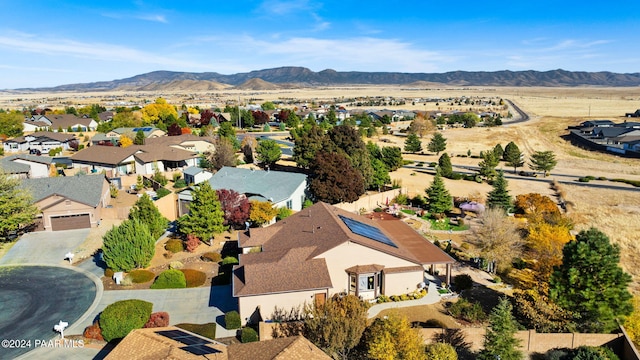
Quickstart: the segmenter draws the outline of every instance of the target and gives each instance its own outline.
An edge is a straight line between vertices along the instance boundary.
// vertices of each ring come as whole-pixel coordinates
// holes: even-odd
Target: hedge
[[[237,329],[241,328],[241,319],[239,313],[236,311],[230,311],[226,313],[225,314],[225,325],[226,329]]]
[[[154,279],[156,274],[151,271],[142,269],[137,269],[139,270],[134,270],[128,273],[128,275],[131,279],[133,283],[145,283],[150,281]]]
[[[222,261],[222,265],[234,265],[239,263],[237,258],[236,258],[232,256],[226,256]]]
[[[183,323],[175,325],[175,326],[191,332],[202,336],[211,339],[215,339],[216,327],[216,323],[195,324],[189,323]]]
[[[186,281],[184,273],[182,271],[174,269],[170,269],[162,272],[156,279],[150,288],[153,289],[163,289],[186,288]]]
[[[182,240],[174,239],[169,239],[165,244],[165,249],[173,253],[176,253],[184,251],[184,245]]]
[[[216,263],[221,261],[222,259],[221,254],[217,252],[208,252],[203,254],[202,253],[201,258],[204,262],[205,261],[215,262]]]
[[[206,275],[204,272],[192,269],[179,269],[184,274],[186,282],[186,287],[189,288],[202,286],[206,280]]]
[[[107,341],[123,338],[132,330],[142,328],[149,319],[152,311],[153,304],[142,300],[132,299],[119,301],[109,305],[103,310],[99,317],[99,323],[103,338]]]
[[[242,329],[241,334],[241,342],[244,343],[255,342],[259,341],[258,335],[256,331],[252,328],[250,327],[246,327]]]

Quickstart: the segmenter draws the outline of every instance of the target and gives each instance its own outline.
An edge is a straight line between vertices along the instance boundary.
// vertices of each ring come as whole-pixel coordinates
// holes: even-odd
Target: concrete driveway
[[[69,252],[74,252],[85,240],[89,233],[89,229],[80,229],[78,230],[56,231],[55,232],[47,231],[35,232],[24,234],[16,243],[0,260],[0,265],[14,265],[29,264],[52,265],[58,265],[69,264],[64,259],[65,254]]]

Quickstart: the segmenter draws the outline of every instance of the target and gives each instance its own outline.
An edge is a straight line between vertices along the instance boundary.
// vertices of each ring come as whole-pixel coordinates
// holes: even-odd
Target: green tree
[[[316,156],[311,168],[311,172],[309,184],[309,188],[315,200],[334,204],[342,202],[352,202],[356,200],[365,192],[364,183],[361,173],[355,170],[347,158],[343,155],[338,153],[332,152],[319,151]]]
[[[276,108],[275,104],[273,102],[269,101],[265,102],[261,105],[262,110],[275,110]]]
[[[218,129],[218,135],[220,138],[224,138],[228,139],[231,144],[232,144],[234,149],[239,148],[240,145],[237,139],[236,134],[235,128],[234,128],[232,123],[227,121],[221,123]]]
[[[425,360],[433,358],[426,358],[424,341],[417,329],[412,328],[411,325],[406,317],[396,312],[392,312],[383,319],[377,318],[366,330],[365,335],[368,359],[379,360],[395,360],[408,359],[416,360],[423,359]]]
[[[129,219],[134,220],[138,220],[147,225],[148,228],[153,239],[158,239],[165,231],[168,225],[168,221],[159,211],[151,199],[147,194],[143,194],[135,203],[129,214]]]
[[[304,328],[304,335],[317,346],[321,348],[324,352],[332,356],[343,359],[348,359],[351,351],[359,342],[366,328],[367,322],[367,304],[354,295],[340,296],[335,295],[323,303],[318,303],[306,307],[305,311]]]
[[[545,177],[549,175],[550,171],[557,165],[557,161],[555,155],[552,151],[535,151],[530,157],[530,168],[535,171],[542,171]]]
[[[504,176],[503,171],[499,171],[497,176],[492,185],[493,189],[488,193],[487,200],[487,205],[491,208],[497,208],[502,209],[505,213],[511,210],[513,206],[513,200],[507,189],[508,183]]]
[[[429,212],[435,214],[443,214],[451,209],[453,205],[452,197],[449,192],[446,188],[439,171],[437,171],[433,181],[430,187],[425,190],[427,195],[427,207]]]
[[[440,132],[436,132],[430,141],[427,146],[427,150],[431,152],[435,152],[437,156],[438,154],[446,149],[446,140]]]
[[[131,299],[129,300],[121,300],[109,305],[100,313],[99,322],[102,335],[106,341],[124,338],[127,334],[133,330],[142,328],[150,318],[152,310],[153,304],[142,300]]]
[[[522,167],[524,164],[523,154],[515,143],[513,141],[508,143],[503,154],[503,159],[507,165],[514,168],[514,173],[516,172],[518,167]]]
[[[365,144],[355,128],[344,125],[340,125],[334,127],[326,133],[330,141],[327,147],[327,151],[334,151],[343,155],[349,160],[353,168],[360,173],[364,183],[365,189],[372,189],[373,168],[371,164],[370,156]]]
[[[508,299],[502,297],[498,304],[493,310],[489,319],[489,325],[486,332],[484,340],[484,348],[478,355],[478,360],[493,360],[497,359],[506,360],[518,360],[523,359],[523,354],[520,349],[520,340],[514,336],[518,330],[518,325],[512,314],[512,306]]]
[[[27,186],[21,186],[20,180],[11,177],[0,170],[0,241],[8,241],[11,234],[22,227],[33,223],[35,216],[39,211],[33,202],[31,191]]]
[[[496,157],[498,160],[502,159],[504,154],[504,150],[501,145],[502,144],[496,144],[494,148],[493,149],[494,154],[495,152]]]
[[[403,166],[402,151],[400,147],[393,146],[381,147],[382,161],[386,164],[390,171],[394,171]]]
[[[307,129],[303,128],[296,132],[296,136],[294,136],[293,159],[296,163],[298,167],[305,168],[309,168],[313,161],[316,155],[316,153],[325,147],[327,141],[323,130],[317,125],[313,124]]]
[[[280,160],[282,154],[282,150],[276,141],[271,139],[266,139],[259,142],[256,151],[258,162],[264,167],[272,167],[276,162]]]
[[[478,164],[479,168],[479,173],[483,176],[488,180],[492,180],[496,175],[496,168],[499,163],[499,158],[497,158],[494,151],[482,151],[481,154],[483,160]]]
[[[144,145],[146,138],[143,131],[142,130],[138,130],[136,133],[134,141],[135,146],[136,145]]]
[[[226,228],[224,225],[224,213],[222,209],[215,190],[213,190],[208,182],[202,182],[192,190],[192,195],[193,199],[189,206],[189,213],[183,216],[178,219],[178,229],[181,233],[186,235],[191,234],[195,235],[203,241],[207,241],[211,239],[214,234],[222,233]]]
[[[371,179],[369,188],[379,189],[385,185],[391,183],[391,179],[389,174],[389,170],[387,166],[383,161],[378,158],[371,158],[371,164],[373,168],[373,174]]]
[[[407,152],[414,153],[418,152],[422,150],[422,146],[421,141],[418,136],[417,137],[416,133],[411,132],[413,133],[409,133],[405,141],[405,142],[404,150]]]
[[[451,178],[453,174],[453,170],[451,160],[448,154],[447,153],[443,153],[440,157],[438,161],[438,164],[439,170],[443,177],[447,178]]]
[[[325,120],[330,124],[332,125],[336,125],[337,123],[337,117],[334,109],[333,107],[329,109],[325,116]]]
[[[17,137],[22,135],[23,131],[24,115],[16,110],[11,112],[0,112],[0,135],[3,135],[9,138]]]
[[[633,309],[628,287],[631,282],[631,276],[622,270],[619,265],[620,257],[620,248],[615,244],[611,244],[608,237],[603,233],[595,228],[582,231],[571,241],[564,246],[562,264],[555,268],[550,280],[550,298],[560,306],[573,314],[576,327],[580,330],[586,332],[610,332],[618,327],[616,319],[630,315]]]
[[[119,226],[115,226],[106,233],[103,238],[103,259],[106,263],[107,267],[115,271],[123,271],[127,272],[133,269],[148,267],[155,252],[155,240],[150,233],[147,225],[136,219],[132,220],[125,220]]]

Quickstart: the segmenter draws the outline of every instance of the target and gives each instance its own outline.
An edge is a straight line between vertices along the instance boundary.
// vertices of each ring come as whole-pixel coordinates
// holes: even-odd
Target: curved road
[[[80,272],[67,268],[43,266],[2,266],[0,271],[0,333],[3,339],[9,339],[30,341],[29,347],[21,347],[7,348],[4,343],[0,350],[0,359],[13,359],[36,348],[39,343],[53,339],[57,337],[57,333],[53,330],[53,326],[62,320],[67,322],[71,325],[78,320],[93,303],[96,296],[97,288],[93,280]]]

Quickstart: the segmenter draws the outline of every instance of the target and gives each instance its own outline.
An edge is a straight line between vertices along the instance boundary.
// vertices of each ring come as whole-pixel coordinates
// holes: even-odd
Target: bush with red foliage
[[[194,252],[197,247],[198,247],[200,243],[200,239],[195,235],[193,234],[188,234],[185,243],[187,252]]]
[[[88,339],[92,339],[102,341],[104,341],[101,330],[99,326],[99,324],[96,320],[93,325],[86,327],[83,333],[83,336]]]
[[[166,312],[156,312],[151,314],[150,318],[144,326],[144,328],[152,328],[165,327],[169,326],[169,314]]]

